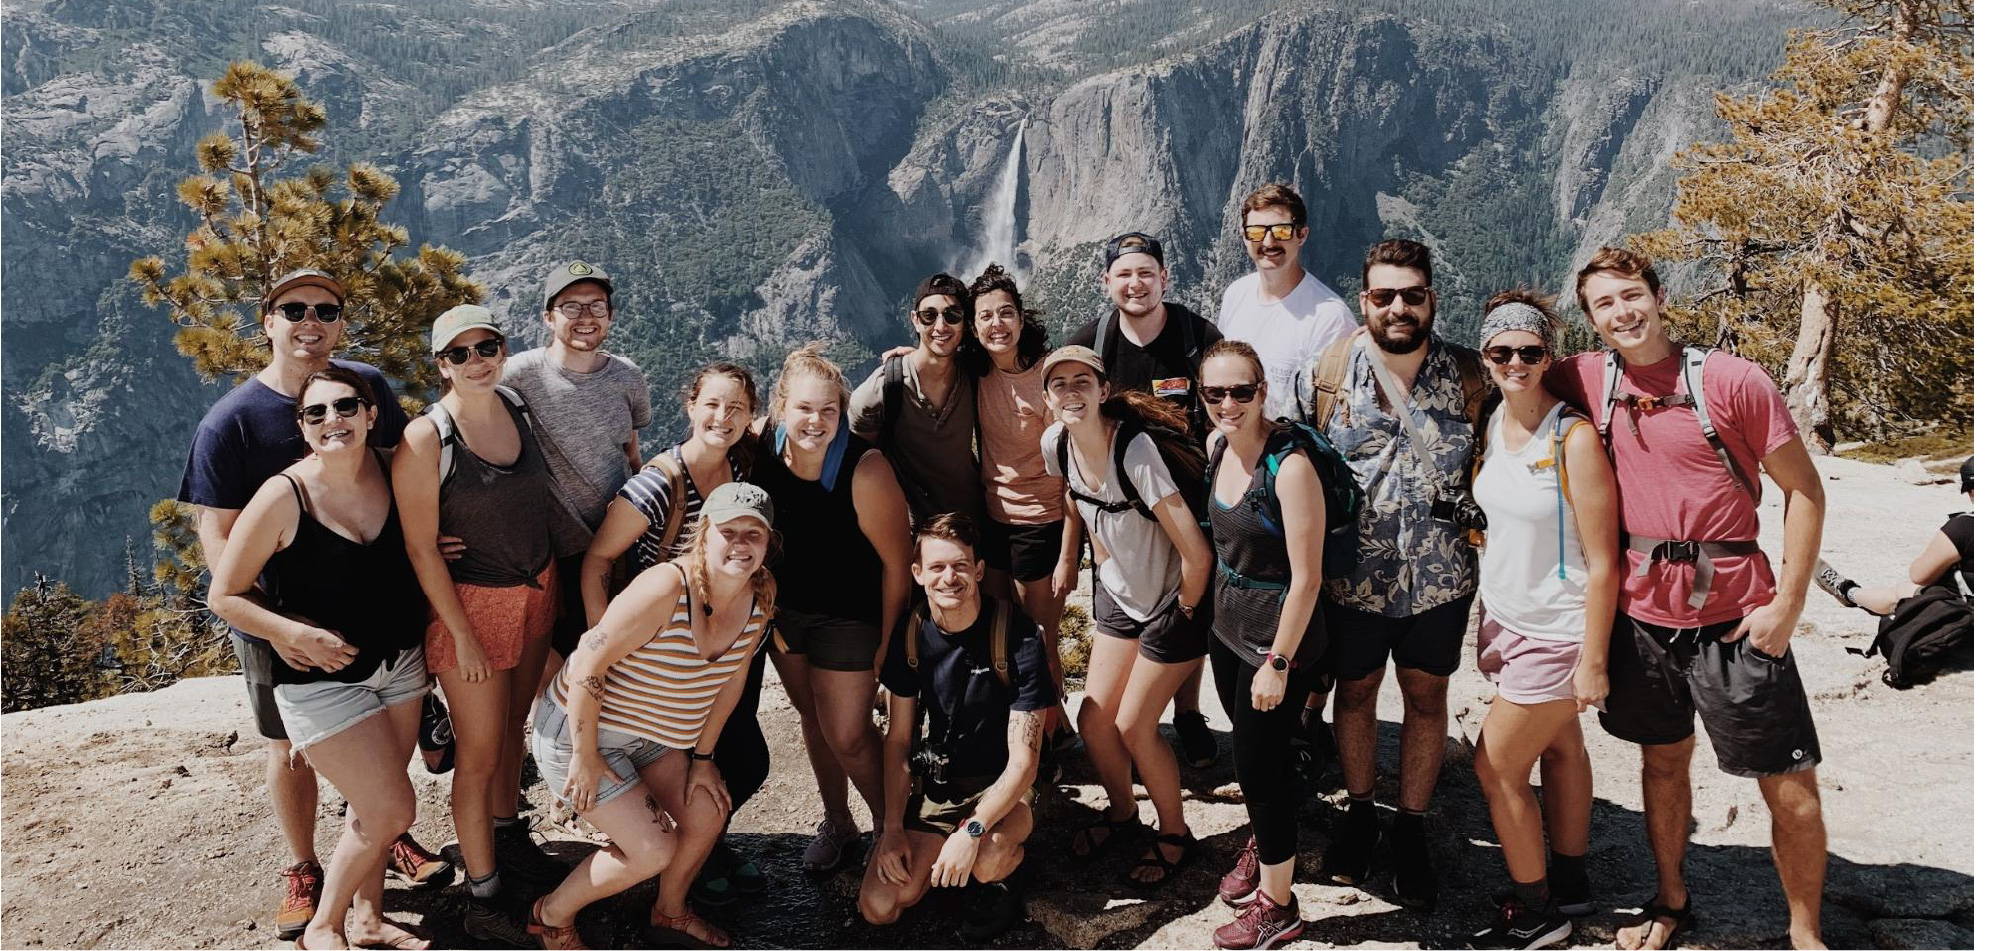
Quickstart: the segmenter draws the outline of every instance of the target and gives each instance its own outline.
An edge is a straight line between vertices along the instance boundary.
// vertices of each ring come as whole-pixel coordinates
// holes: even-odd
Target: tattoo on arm
[[[588,632],[581,640],[581,645],[593,650],[601,650],[607,645],[608,638],[605,632],[599,627]]]
[[[602,700],[605,694],[605,684],[599,676],[590,675],[582,679],[581,686],[598,701]]]
[[[1021,742],[1026,748],[1036,752],[1041,745],[1044,715],[1042,711],[1013,712],[1010,718],[1009,733],[1011,743]]]

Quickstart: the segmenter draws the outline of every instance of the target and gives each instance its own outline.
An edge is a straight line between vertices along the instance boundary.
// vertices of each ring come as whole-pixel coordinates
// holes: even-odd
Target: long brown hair
[[[750,421],[760,412],[759,393],[751,372],[738,364],[721,361],[708,364],[696,371],[680,394],[682,404],[688,408],[695,403],[707,380],[715,377],[734,381],[740,384],[747,398],[747,416]],[[743,426],[740,435],[728,449],[726,455],[732,469],[743,478],[750,474],[757,454],[757,442],[752,436],[747,427]]]

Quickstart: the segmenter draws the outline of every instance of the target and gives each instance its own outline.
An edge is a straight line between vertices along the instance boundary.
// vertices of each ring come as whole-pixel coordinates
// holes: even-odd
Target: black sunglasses
[[[1257,397],[1262,384],[1255,383],[1226,386],[1203,386],[1198,388],[1199,395],[1204,402],[1214,406],[1220,404],[1227,395],[1239,404],[1252,403]]]
[[[1407,306],[1415,307],[1424,305],[1431,297],[1431,289],[1427,286],[1413,286],[1401,288],[1372,288],[1362,291],[1362,295],[1368,303],[1377,308],[1384,308],[1389,306],[1399,295]]]
[[[1262,242],[1268,232],[1274,240],[1284,241],[1293,239],[1297,234],[1298,226],[1291,221],[1266,225],[1244,225],[1242,229],[1244,238],[1251,242]]]
[[[914,319],[922,326],[932,326],[936,320],[944,320],[949,326],[961,324],[965,318],[965,312],[958,306],[937,310],[930,308],[921,309],[914,312]]]
[[[309,304],[293,301],[276,305],[275,310],[289,322],[296,323],[303,321],[309,312],[321,323],[335,323],[343,317],[342,306],[336,303],[324,304]]]
[[[504,344],[503,338],[490,338],[473,345],[459,346],[439,351],[436,355],[438,359],[446,360],[455,365],[462,365],[469,359],[472,352],[483,358],[496,358]]]
[[[300,421],[313,425],[322,424],[326,419],[329,411],[344,419],[352,418],[358,414],[363,406],[371,406],[371,402],[360,396],[348,396],[325,403],[300,406],[296,412],[296,416]]]
[[[1498,346],[1489,346],[1482,351],[1484,358],[1494,365],[1504,365],[1510,363],[1514,357],[1518,356],[1523,364],[1532,366],[1542,363],[1549,353],[1545,346],[1524,346],[1520,347]]]

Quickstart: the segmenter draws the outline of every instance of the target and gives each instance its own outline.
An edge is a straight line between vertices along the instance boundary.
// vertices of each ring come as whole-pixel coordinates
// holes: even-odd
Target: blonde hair
[[[716,530],[717,524],[701,513],[692,527],[691,540],[675,560],[684,568],[691,585],[693,595],[698,602],[709,605],[711,589],[705,554],[705,545],[708,533]],[[776,582],[769,565],[781,555],[780,534],[769,528],[768,547],[761,563],[750,580],[751,594],[754,602],[769,614],[774,610]]]
[[[851,390],[842,368],[825,355],[826,343],[822,341],[812,341],[789,354],[785,359],[775,387],[770,410],[776,421],[784,411],[793,380],[798,377],[809,377],[829,381],[837,387],[840,413],[847,413]]]

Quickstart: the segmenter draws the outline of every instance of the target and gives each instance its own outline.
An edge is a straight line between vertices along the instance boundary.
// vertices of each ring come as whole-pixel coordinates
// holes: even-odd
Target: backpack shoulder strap
[[[1582,425],[1595,426],[1588,418],[1574,408],[1564,404],[1558,412],[1552,436],[1552,457],[1562,497],[1570,506],[1574,506],[1566,463],[1566,444],[1569,434]]]
[[[1328,422],[1338,404],[1343,400],[1354,337],[1352,333],[1344,336],[1323,350],[1317,359],[1313,381],[1314,392],[1312,421],[1315,427],[1324,431],[1328,428]]]
[[[423,417],[429,419],[437,430],[439,441],[438,485],[445,484],[453,471],[455,450],[461,438],[455,426],[453,419],[444,407],[439,402],[430,405],[423,413]]]
[[[1096,326],[1091,349],[1097,354],[1104,358],[1104,345],[1111,326],[1118,321],[1117,312],[1109,309],[1108,313],[1100,318]]]
[[[991,664],[999,680],[1006,687],[1011,685],[1011,679],[1008,633],[1011,616],[1011,601],[1009,597],[999,596],[994,599],[996,603],[990,634],[990,646]]]
[[[666,481],[668,511],[661,541],[666,554],[675,546],[682,529],[688,498],[689,474],[679,463],[674,453],[667,451],[658,455],[652,463],[664,477]]]
[[[1473,455],[1470,473],[1466,484],[1469,492],[1483,466],[1485,453],[1491,437],[1490,426],[1491,417],[1502,401],[1497,390],[1488,394],[1473,417],[1473,434],[1472,441]]]
[[[1595,421],[1600,438],[1603,439],[1608,451],[1610,421],[1615,411],[1624,374],[1622,359],[1615,349],[1604,351],[1602,398],[1600,419]]]
[[[1710,352],[1704,349],[1690,346],[1683,349],[1681,372],[1681,386],[1694,411],[1703,435],[1727,469],[1735,485],[1749,495],[1753,502],[1760,502],[1760,488],[1753,488],[1740,464],[1726,446],[1713,425],[1705,396],[1705,368]]]
[[[1464,413],[1467,419],[1475,419],[1489,397],[1491,388],[1480,366],[1479,355],[1468,348],[1447,342],[1444,348],[1453,361],[1462,388]]]
[[[919,667],[918,637],[920,625],[924,619],[918,607],[907,610],[907,618],[903,632],[906,662],[909,669],[916,672]]]
[[[1158,521],[1157,517],[1141,497],[1126,469],[1126,456],[1133,440],[1145,432],[1145,428],[1131,422],[1122,422],[1116,430],[1111,452],[1111,467],[1126,501],[1142,515],[1151,521]]]
[[[1183,338],[1185,356],[1191,377],[1199,379],[1200,362],[1202,347],[1196,324],[1202,318],[1185,307],[1171,302],[1165,302],[1165,314],[1169,319],[1179,321],[1179,330]]]
[[[887,358],[883,365],[881,418],[876,442],[881,450],[895,438],[897,422],[900,418],[907,380],[904,356]]]

